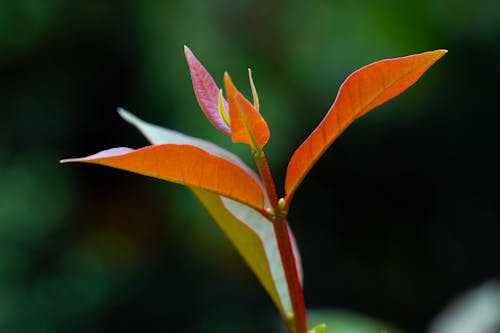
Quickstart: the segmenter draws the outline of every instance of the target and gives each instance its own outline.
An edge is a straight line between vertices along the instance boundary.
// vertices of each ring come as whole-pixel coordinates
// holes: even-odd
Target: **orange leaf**
[[[244,170],[222,158],[211,154],[197,147],[189,145],[166,144],[150,146],[135,150],[128,148],[116,148],[103,151],[94,155],[82,158],[64,160],[61,162],[84,162],[104,165],[189,186],[196,187],[217,193],[240,202],[258,210],[262,209],[264,205],[264,195],[260,186],[254,178]]]
[[[269,139],[270,134],[269,129],[267,124],[259,112],[255,108],[237,89],[234,85],[229,75],[225,72],[224,80],[229,106],[229,110],[231,122],[232,140],[234,142],[239,142],[248,144],[253,149],[262,149]]]
[[[400,58],[390,59],[379,61],[366,66],[352,73],[342,85],[335,101],[323,120],[311,134],[295,152],[288,165],[285,183],[285,189],[288,204],[302,180],[315,163],[334,141],[353,121],[407,89],[420,78],[427,69],[447,52],[446,50],[437,50]]]

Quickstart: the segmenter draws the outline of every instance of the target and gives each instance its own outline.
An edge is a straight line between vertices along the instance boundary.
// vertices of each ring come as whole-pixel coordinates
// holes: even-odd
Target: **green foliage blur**
[[[210,140],[249,157],[244,145],[234,146],[205,120],[194,98],[182,46],[188,45],[220,83],[225,69],[248,96],[247,67],[252,67],[263,114],[272,130],[267,152],[278,186],[282,187],[288,158],[329,109],[341,82],[353,70],[380,59],[446,47],[450,52],[407,92],[356,122],[334,145],[311,172],[296,195],[289,219],[301,249],[305,272],[305,294],[307,307],[334,307],[359,312],[391,322],[409,332],[423,332],[440,310],[458,293],[500,275],[500,114],[497,101],[500,82],[500,2],[496,0],[426,0],[412,1],[390,0],[285,0],[130,1],[0,0],[0,281],[0,333],[109,332],[255,332],[276,332],[277,311],[233,248],[188,191],[180,186],[93,165],[58,165],[61,158],[85,156],[115,146],[142,147],[147,141],[115,114],[119,105],[148,121]]]

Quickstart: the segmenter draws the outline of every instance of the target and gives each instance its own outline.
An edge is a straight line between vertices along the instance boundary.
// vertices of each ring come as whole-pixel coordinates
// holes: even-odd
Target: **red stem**
[[[307,320],[302,289],[299,278],[294,254],[286,219],[286,212],[280,207],[275,186],[266,157],[262,151],[258,151],[253,154],[265,188],[274,211],[274,219],[272,219],[275,233],[286,279],[295,321],[296,333],[307,333]],[[294,333],[289,322],[285,319],[290,332]]]
[[[274,228],[282,261],[292,305],[295,323],[298,333],[306,333],[307,329],[307,323],[304,299],[302,289],[298,275],[295,258],[289,235],[287,223],[284,217],[276,220],[274,224]]]

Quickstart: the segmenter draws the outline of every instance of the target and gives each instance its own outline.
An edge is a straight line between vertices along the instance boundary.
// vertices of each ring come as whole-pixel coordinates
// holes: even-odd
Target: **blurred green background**
[[[246,68],[252,67],[261,102],[261,110],[272,131],[267,153],[280,189],[283,183],[287,161],[297,146],[319,122],[332,103],[341,82],[352,71],[375,60],[442,48],[450,52],[407,92],[355,123],[322,158],[297,192],[289,218],[301,248],[305,271],[305,294],[308,307],[332,307],[348,309],[384,319],[410,332],[423,332],[435,316],[456,294],[500,275],[500,111],[498,106],[500,67],[500,2],[496,0],[457,1],[447,0],[361,0],[263,1],[237,0],[131,1],[0,0],[0,273],[0,332],[174,332],[272,332],[278,313],[239,256],[188,191],[180,186],[93,165],[58,165],[60,158],[84,156],[114,146],[142,147],[147,142],[114,112],[119,105],[148,121],[214,141],[248,157],[244,146],[234,146],[205,120],[194,97],[182,48],[187,43],[220,84],[224,70],[228,70],[241,90],[249,96]]]

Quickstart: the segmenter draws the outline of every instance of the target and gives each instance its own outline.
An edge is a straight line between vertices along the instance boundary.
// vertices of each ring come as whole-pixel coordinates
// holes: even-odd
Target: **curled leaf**
[[[223,92],[222,89],[220,89],[219,94],[218,105],[219,113],[222,118],[228,127],[230,127],[230,121],[224,102]]]
[[[231,130],[222,117],[219,112],[218,102],[219,98],[219,89],[211,75],[206,69],[198,60],[187,46],[185,46],[184,50],[190,73],[194,90],[198,103],[210,122],[217,128],[224,133],[229,135],[231,134]],[[223,104],[227,110],[227,101],[223,98]]]
[[[259,101],[259,100],[256,88],[255,87],[253,79],[252,72],[250,68],[248,68],[249,80],[251,87],[253,99],[253,104],[256,110],[259,111],[259,106],[260,108]]]
[[[261,115],[257,110],[237,89],[234,85],[228,73],[225,73],[224,80],[227,96],[228,94],[229,111],[231,120],[232,138],[233,142],[239,142],[248,144],[253,149],[262,149],[269,139],[270,135],[267,124]]]
[[[323,120],[295,152],[288,165],[285,183],[286,200],[288,206],[295,191],[305,176],[315,163],[335,140],[353,121],[407,89],[420,78],[427,69],[445,54],[447,50],[438,50],[399,58],[379,61],[366,66],[352,73],[343,83],[335,101]]]

